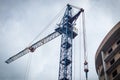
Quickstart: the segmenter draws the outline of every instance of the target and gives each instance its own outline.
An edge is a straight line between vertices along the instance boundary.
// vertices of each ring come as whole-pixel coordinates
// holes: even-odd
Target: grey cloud
[[[58,0],[0,0],[0,38],[1,36],[0,43],[0,80],[23,80],[26,72],[28,55],[26,55],[20,59],[16,61],[11,64],[5,64],[4,61],[11,56],[15,54],[27,46],[30,41],[43,29],[45,25],[49,23],[52,19],[67,2],[74,3],[72,4],[77,5],[80,7],[85,7],[86,9],[86,22],[88,47],[89,60],[90,70],[89,75],[89,79],[93,80],[97,80],[97,77],[94,65],[94,59],[95,53],[100,43],[109,30],[113,27],[112,25],[117,24],[115,23],[119,21],[119,5],[120,1],[116,0],[116,2],[112,0],[83,0],[78,0],[72,1],[62,0],[56,1]],[[29,74],[29,80],[39,80],[39,79],[44,80],[49,80],[49,79],[53,80],[58,79],[58,70],[53,68],[58,68],[59,62],[58,58],[59,58],[60,38],[54,40],[38,49],[36,51],[33,55],[33,57]],[[80,58],[82,58],[80,62],[78,61],[79,49],[80,46],[76,46],[76,55],[77,57],[76,62],[77,63],[76,73],[79,74],[80,71],[83,72],[83,67],[81,70],[80,66],[84,67],[83,66],[83,57]],[[80,75],[77,75],[76,76],[76,80],[79,80]],[[45,34],[45,35],[49,34],[51,30],[49,31],[47,30]],[[78,36],[75,43],[78,44],[79,42]],[[82,74],[81,78],[84,79],[84,74]],[[80,56],[83,56],[82,52]],[[55,28],[55,26],[51,28]],[[56,44],[58,43],[59,45]]]

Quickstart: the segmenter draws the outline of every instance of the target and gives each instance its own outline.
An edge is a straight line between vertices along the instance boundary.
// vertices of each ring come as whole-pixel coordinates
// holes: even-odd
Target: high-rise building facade
[[[97,75],[98,73],[99,80],[120,80],[120,22],[114,26],[111,30],[105,37],[99,47],[96,53],[95,58],[95,64]]]

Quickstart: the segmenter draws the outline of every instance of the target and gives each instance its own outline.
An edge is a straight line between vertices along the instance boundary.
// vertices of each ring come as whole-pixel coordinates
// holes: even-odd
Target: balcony
[[[113,79],[114,80],[120,80],[120,73],[116,75]]]
[[[116,54],[117,54],[117,53],[120,49],[120,44],[117,48],[108,55],[106,56],[104,61],[107,62]]]
[[[120,66],[120,58],[108,68],[106,72],[107,72],[107,74],[111,73],[111,71],[117,67],[119,64]]]

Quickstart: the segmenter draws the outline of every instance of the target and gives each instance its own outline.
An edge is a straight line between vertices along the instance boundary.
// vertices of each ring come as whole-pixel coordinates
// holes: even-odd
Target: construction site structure
[[[120,80],[120,22],[117,24],[116,24],[106,36],[103,40],[98,49],[96,53],[95,59],[95,63],[96,69],[99,79],[100,80]]]
[[[61,41],[60,54],[59,69],[59,73],[58,80],[72,80],[72,42],[74,38],[78,35],[77,30],[74,26],[75,26],[75,23],[81,12],[82,14],[84,11],[84,9],[83,8],[79,8],[79,11],[74,15],[72,14],[72,10],[73,8],[77,8],[78,9],[77,7],[67,4],[67,7],[63,17],[61,21],[58,25],[58,26],[53,33],[50,34],[44,38],[40,40],[28,47],[23,50],[17,54],[11,57],[7,60],[5,62],[9,64],[10,63],[21,57],[26,54],[30,52],[34,52],[37,48],[48,42],[61,35]],[[87,67],[85,71],[86,73],[88,72]],[[87,65],[86,62],[85,65]]]

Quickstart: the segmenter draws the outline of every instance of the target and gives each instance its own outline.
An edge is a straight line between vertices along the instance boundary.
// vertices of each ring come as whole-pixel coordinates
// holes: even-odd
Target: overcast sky
[[[120,0],[0,0],[0,53],[0,80],[57,80],[58,78],[59,64],[60,42],[61,37],[59,37],[48,43],[42,46],[38,49],[32,54],[29,54],[22,57],[14,62],[10,64],[6,64],[4,61],[13,55],[17,53],[28,46],[28,45],[50,22],[60,11],[64,7],[65,7],[67,3],[69,3],[76,6],[84,8],[85,10],[86,21],[85,22],[87,34],[87,41],[89,69],[89,80],[98,80],[97,75],[95,69],[95,55],[96,51],[106,34],[110,31],[113,26],[119,22],[120,18],[120,10],[119,3],[120,5]],[[85,75],[83,71],[83,57],[82,48],[80,40],[81,40],[81,36],[80,33],[82,33],[80,30],[81,26],[80,25],[80,18],[79,18],[76,26],[79,30],[79,34],[75,39],[73,43],[73,52],[74,52],[73,65],[74,70],[73,71],[73,80],[85,80]],[[56,26],[57,21],[53,24],[42,33],[36,41],[40,39],[53,32]]]

